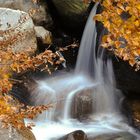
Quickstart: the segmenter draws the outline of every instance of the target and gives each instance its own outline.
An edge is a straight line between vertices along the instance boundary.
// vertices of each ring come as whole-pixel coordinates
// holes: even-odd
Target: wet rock
[[[93,112],[93,100],[92,96],[93,90],[91,89],[87,89],[83,90],[77,94],[76,95],[73,101],[73,102],[71,110],[72,117],[80,120],[87,119],[89,115]]]
[[[109,134],[103,134],[98,136],[94,138],[87,138],[90,140],[137,140],[137,139],[134,135],[127,132],[119,132],[121,133]]]
[[[35,140],[35,137],[31,131],[27,129],[21,130],[20,131],[13,128],[12,129],[8,128],[10,129],[3,128],[2,129],[0,125],[0,140]]]
[[[44,27],[40,26],[35,26],[35,29],[34,27],[36,34],[37,38],[40,39],[43,44],[51,44],[52,42],[52,36],[51,32],[45,29]]]
[[[18,9],[22,11],[24,11],[28,13],[30,13],[32,9],[37,10],[37,12],[32,16],[33,20],[36,25],[42,25],[46,27],[46,28],[50,28],[52,26],[53,22],[51,17],[48,11],[48,9],[46,5],[47,4],[45,4],[42,2],[39,3],[39,5],[33,3],[32,0],[1,0],[0,3],[0,7],[10,8],[13,9],[17,10]]]
[[[0,25],[1,23],[0,30],[0,42],[1,48],[12,48],[13,52],[19,52],[23,51],[29,53],[27,54],[33,53],[35,52],[37,48],[36,41],[36,37],[34,29],[34,25],[32,20],[27,13],[17,10],[13,10],[6,8],[0,8]]]
[[[78,15],[82,14],[87,10],[88,4],[83,3],[81,0],[52,0],[55,6],[58,10],[61,15],[72,16],[73,14],[77,14]]]
[[[130,109],[131,109],[131,114],[132,124],[135,128],[136,126],[136,130],[137,128],[140,132],[140,100],[135,100],[137,99],[133,100],[128,100],[128,104]]]
[[[69,134],[68,134],[65,136],[57,140],[88,140],[87,137],[87,136],[83,131],[79,130],[73,132]]]
[[[37,84],[34,79],[29,78],[29,75],[27,80],[26,76],[25,79],[22,77],[21,78],[17,77],[16,78],[17,80],[18,78],[20,82],[18,82],[15,84],[14,85],[12,88],[12,90],[10,94],[12,95],[22,103],[24,103],[26,105],[34,105],[32,101],[31,100],[31,92],[35,90],[37,86]]]
[[[127,121],[129,124],[130,125],[133,127],[135,127],[134,124],[133,118],[133,114],[130,103],[129,103],[128,99],[124,98],[121,103],[121,107],[120,110],[122,114],[126,117]]]
[[[71,33],[75,32],[76,33],[81,32],[85,24],[85,22],[88,16],[88,8],[89,4],[85,4],[83,1],[79,0],[48,0],[47,2],[48,4],[49,9],[50,7],[50,12],[52,16],[54,21],[57,25],[58,26],[66,31],[67,30],[68,32],[68,29]],[[54,11],[55,9],[55,13]]]

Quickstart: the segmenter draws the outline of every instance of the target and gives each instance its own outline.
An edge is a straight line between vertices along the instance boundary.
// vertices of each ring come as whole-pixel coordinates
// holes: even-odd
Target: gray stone
[[[51,44],[52,42],[52,33],[44,28],[45,27],[39,26],[35,26],[35,29],[34,27],[36,34],[37,38],[39,38],[42,42],[44,44]]]
[[[14,51],[12,52],[19,52],[23,51],[28,53],[33,53],[36,51],[37,47],[36,41],[36,37],[34,29],[34,25],[32,20],[28,14],[24,12],[18,10],[14,10],[7,8],[0,8],[0,43],[1,47],[5,49],[6,48],[10,48]],[[29,52],[29,50],[33,50],[31,51]]]
[[[30,13],[32,9],[33,11],[33,9],[38,11],[32,16],[33,20],[36,25],[44,25],[46,28],[52,26],[53,22],[51,17],[47,9],[48,9],[46,5],[43,3],[39,3],[39,5],[33,3],[32,0],[0,0],[0,7],[10,8],[13,9],[17,10],[18,9],[25,12]]]

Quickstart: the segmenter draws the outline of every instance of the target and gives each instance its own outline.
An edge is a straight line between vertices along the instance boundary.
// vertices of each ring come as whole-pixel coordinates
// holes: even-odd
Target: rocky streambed
[[[39,49],[42,47],[45,49],[51,44],[58,47],[61,47],[60,44],[64,45],[63,43],[70,45],[76,37],[78,32],[83,28],[86,20],[88,16],[89,4],[84,4],[79,1],[58,1],[53,0],[52,2],[47,1],[40,2],[39,6],[32,4],[32,2],[24,0],[18,1],[17,0],[13,1],[8,0],[6,1],[2,0],[0,3],[0,7],[5,7],[0,9],[0,15],[6,14],[6,16],[13,14],[11,13],[18,15],[18,16],[14,16],[16,23],[13,25],[13,21],[10,17],[6,18],[8,19],[4,26],[0,26],[0,30],[5,31],[11,29],[11,25],[16,29],[18,23],[18,29],[8,34],[8,39],[6,33],[6,38],[9,40],[9,44],[11,45],[10,38],[14,36],[18,39],[12,44],[14,50],[19,51],[25,51],[29,46],[34,48],[34,52]],[[138,132],[140,129],[140,110],[139,106],[140,96],[140,85],[139,87],[140,74],[139,72],[135,72],[133,68],[128,65],[127,62],[123,62],[113,57],[114,62],[115,72],[117,83],[117,87],[122,90],[125,97],[127,101],[127,105],[121,106],[126,110],[121,112],[124,113],[124,116],[130,118],[130,123]],[[91,92],[94,92],[94,89],[83,90],[83,91],[76,94],[72,104],[71,114],[72,118],[77,118],[81,122],[88,122],[90,119],[90,115],[94,107],[92,105],[94,101],[94,96],[92,101]],[[78,130],[57,139],[60,140],[135,140],[136,138],[134,135],[128,132],[109,133],[101,134],[93,138],[85,132],[81,130]],[[14,95],[20,99],[23,97],[27,97],[23,100],[25,100],[26,104],[31,104],[30,99],[30,95],[31,91],[36,87],[36,82],[33,80],[26,80],[30,74],[32,79],[39,77],[31,73],[18,78],[23,82],[17,84],[13,89],[17,95],[20,91],[20,96]],[[10,130],[0,128],[0,139],[34,140],[35,138],[31,131],[27,130],[18,131],[14,129]],[[77,55],[77,49],[74,53],[73,50],[68,53],[64,53],[64,57],[66,54],[66,60],[70,66],[74,66],[76,57]],[[40,12],[36,14],[31,18],[28,14],[32,8],[40,8]],[[29,19],[22,24],[18,22],[20,16],[25,14]],[[57,14],[55,15],[50,8],[50,6],[55,8]],[[19,9],[22,10],[20,11],[11,10],[6,8]],[[25,36],[21,36],[17,37],[18,32]],[[0,39],[0,42],[4,42],[6,40]],[[75,36],[73,32],[72,35],[70,31],[76,32]],[[55,30],[59,32],[56,36]],[[77,37],[81,36],[81,31]],[[71,58],[72,54],[75,58],[75,59]],[[66,38],[68,41],[64,42]],[[80,20],[76,20],[80,17]],[[70,28],[70,30],[65,29]],[[5,35],[3,32],[3,36]]]

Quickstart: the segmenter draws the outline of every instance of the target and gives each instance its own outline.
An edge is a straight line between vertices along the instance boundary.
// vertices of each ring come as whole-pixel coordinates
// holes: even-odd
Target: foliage
[[[13,81],[11,80],[13,72],[19,73],[23,73],[28,71],[29,70],[34,70],[36,69],[45,70],[49,73],[51,74],[51,70],[52,66],[55,70],[57,68],[57,64],[58,66],[62,61],[63,63],[63,59],[58,57],[58,55],[54,53],[53,54],[51,50],[46,50],[46,51],[38,55],[34,56],[28,56],[27,53],[22,52],[20,53],[13,53],[9,47],[7,49],[3,50],[2,51],[0,47],[0,120],[5,123],[4,124],[3,126],[8,127],[10,123],[13,127],[21,128],[25,127],[23,120],[24,118],[28,118],[32,119],[39,113],[40,113],[44,110],[48,109],[50,106],[51,105],[32,107],[27,107],[21,104],[15,100],[8,94],[11,89],[12,89]]]
[[[107,29],[107,33],[103,36],[101,45],[106,48],[107,48],[112,51],[119,57],[124,60],[128,60],[130,65],[136,67],[136,71],[140,69],[140,17],[140,1],[138,0],[103,0],[103,1],[101,4],[103,8],[103,10],[101,14],[97,14],[95,18],[97,20],[103,23],[104,27]]]
[[[35,50],[30,49],[25,52],[21,52],[17,53],[18,52],[13,52],[9,45],[8,46],[3,48],[2,41],[0,43],[0,121],[3,122],[3,127],[8,127],[10,126],[15,127],[19,129],[26,127],[24,123],[24,119],[27,118],[33,119],[37,114],[42,113],[42,111],[49,109],[52,105],[33,106],[26,106],[20,103],[12,97],[9,93],[12,89],[13,85],[13,76],[12,78],[13,73],[23,74],[24,73],[30,70],[34,70],[38,69],[42,71],[46,70],[50,75],[52,71],[52,69],[55,70],[62,61],[63,63],[64,59],[60,57],[59,57],[57,53],[53,53],[51,50],[47,50],[44,52],[38,55],[34,56],[30,55],[30,56],[27,54],[33,54],[32,52]],[[29,124],[27,127],[31,128]],[[34,1],[35,3],[38,1]]]

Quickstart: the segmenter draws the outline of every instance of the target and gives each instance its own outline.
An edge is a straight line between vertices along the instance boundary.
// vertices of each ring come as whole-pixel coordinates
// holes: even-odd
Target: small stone
[[[45,44],[51,44],[52,42],[52,36],[51,32],[50,32],[43,27],[41,26],[35,26],[35,30],[37,38],[41,39],[44,45]]]
[[[87,137],[87,136],[82,130],[78,130],[73,132],[69,134],[68,134],[65,136],[57,140],[88,140]]]

